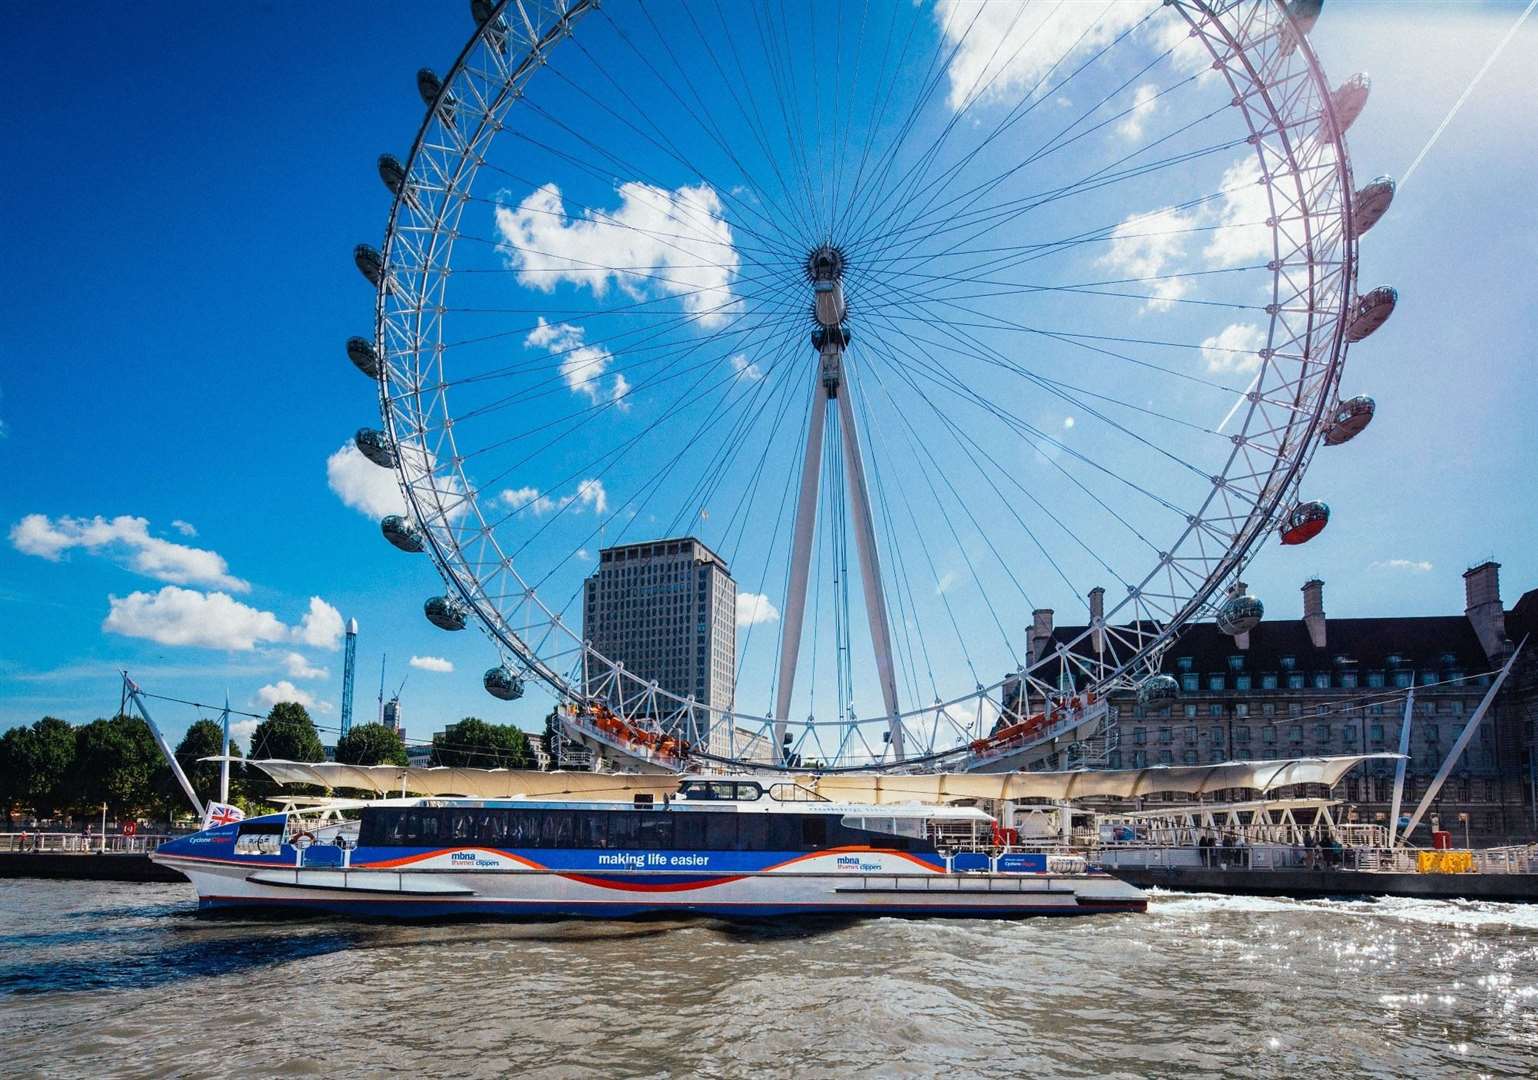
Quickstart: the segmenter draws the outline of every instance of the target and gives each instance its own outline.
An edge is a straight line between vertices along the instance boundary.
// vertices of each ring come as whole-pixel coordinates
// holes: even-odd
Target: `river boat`
[[[1021,849],[1015,836],[980,808],[950,805],[831,802],[800,784],[725,777],[696,777],[661,795],[637,794],[629,801],[412,797],[319,802],[212,828],[163,844],[152,857],[191,879],[203,908],[265,908],[399,918],[470,917],[627,917],[664,913],[750,918],[808,915],[976,916],[998,918],[1146,911],[1144,893],[1075,855]]]

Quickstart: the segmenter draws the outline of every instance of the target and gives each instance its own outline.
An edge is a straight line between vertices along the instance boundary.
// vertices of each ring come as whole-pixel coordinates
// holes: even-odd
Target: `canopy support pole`
[[[125,703],[132,704],[148,727],[174,775],[189,799],[197,816],[201,819],[205,816],[205,809],[175,755],[174,751],[161,730],[153,720],[144,703],[142,692],[124,670],[123,675],[123,695]]]
[[[1393,790],[1389,822],[1390,849],[1398,845],[1398,825],[1408,759],[1414,702],[1414,690],[1412,686],[1407,695],[1402,719],[1399,746],[1399,759],[1396,764],[1395,781]]]
[[[1410,836],[1456,764],[1506,678],[1526,642],[1526,638],[1508,658],[1441,765],[1438,772],[1422,798],[1403,833],[1406,839]]]

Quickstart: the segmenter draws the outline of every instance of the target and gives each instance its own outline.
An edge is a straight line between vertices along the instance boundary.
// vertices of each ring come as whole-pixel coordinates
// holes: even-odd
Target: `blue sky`
[[[423,113],[411,76],[422,64],[445,70],[470,30],[463,4],[231,9],[170,5],[69,15],[36,8],[15,21],[5,48],[13,103],[6,126],[11,256],[0,267],[9,304],[0,353],[4,544],[0,546],[0,727],[52,714],[83,721],[117,707],[116,670],[125,666],[151,691],[258,711],[288,683],[315,703],[319,722],[335,724],[341,672],[337,617],[360,620],[359,714],[371,715],[383,651],[391,690],[410,672],[404,698],[408,729],[419,737],[466,713],[537,725],[550,700],[538,691],[514,706],[491,701],[477,683],[496,653],[477,634],[445,635],[422,620],[421,600],[438,589],[429,565],[385,546],[372,519],[341,502],[326,469],[355,428],[378,420],[367,382],[345,361],[341,342],[368,329],[372,297],[350,262],[354,242],[379,242],[389,203],[373,166],[381,150],[403,155]],[[1538,24],[1529,24],[1509,46],[1362,246],[1361,285],[1395,284],[1401,306],[1385,330],[1352,351],[1342,391],[1374,395],[1380,414],[1360,440],[1318,454],[1305,488],[1336,511],[1329,531],[1300,551],[1269,544],[1248,575],[1274,616],[1296,614],[1301,581],[1321,575],[1332,615],[1407,614],[1461,610],[1461,569],[1492,555],[1503,563],[1507,602],[1537,582],[1529,419],[1538,403],[1524,287],[1538,252],[1538,215],[1530,196],[1538,146],[1530,137]],[[1333,81],[1369,70],[1373,97],[1349,138],[1357,179],[1402,172],[1520,11],[1521,4],[1331,3],[1311,39]],[[969,530],[945,497],[921,494],[933,479],[894,450],[891,484],[912,489],[934,545],[933,568],[908,567],[923,620],[946,619],[940,599],[971,564],[948,539]],[[532,550],[566,597],[585,572],[577,552],[617,538],[591,499],[575,501]],[[499,430],[542,422],[646,372],[617,348],[598,388],[575,383]],[[762,566],[780,562],[762,537],[787,470],[781,468],[762,512],[737,533],[739,587],[758,592]],[[565,197],[615,209],[623,176],[551,171],[531,179],[561,183]],[[581,455],[540,462],[543,473],[507,480],[557,501],[586,489],[555,483]],[[623,539],[664,528],[687,500],[640,502]],[[524,288],[529,310],[548,303],[552,328],[585,287],[567,280],[559,289]],[[1011,628],[1030,620],[996,575],[969,585],[994,594]],[[179,644],[175,606],[133,605],[133,594],[198,610],[196,643]],[[617,511],[646,463],[629,457],[605,485]],[[507,177],[484,191],[489,203],[520,208],[531,189]],[[646,420],[645,399],[607,426],[615,439]],[[769,470],[796,454],[794,430],[769,444]],[[958,466],[962,495],[982,506],[994,495]],[[773,624],[754,626],[758,664],[772,660]],[[690,181],[655,155],[645,163],[671,186]],[[732,540],[724,496],[705,526]],[[195,713],[164,704],[159,718],[178,731]],[[1073,609],[1046,586],[1029,589],[1068,619]],[[530,365],[556,346],[535,338],[517,355]],[[1086,434],[1046,407],[1032,422]],[[407,667],[411,656],[447,660],[453,672]],[[615,50],[613,71],[626,79],[645,75]],[[1156,211],[1161,194],[1149,189],[1129,209]],[[44,515],[48,529],[14,534],[29,515]],[[804,406],[797,388],[787,416],[793,429]],[[742,684],[762,698],[764,678],[747,673]],[[936,645],[936,661],[960,668],[960,658]],[[781,606],[780,591],[765,577],[766,600]],[[645,155],[608,132],[626,158]],[[731,355],[769,366],[769,352]]]

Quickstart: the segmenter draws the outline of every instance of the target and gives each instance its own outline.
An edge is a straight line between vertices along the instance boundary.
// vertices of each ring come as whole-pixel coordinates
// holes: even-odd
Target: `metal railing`
[[[159,845],[176,837],[170,834],[139,834],[131,836],[119,834],[88,834],[52,832],[0,833],[0,853],[126,854],[146,854],[156,849]]]

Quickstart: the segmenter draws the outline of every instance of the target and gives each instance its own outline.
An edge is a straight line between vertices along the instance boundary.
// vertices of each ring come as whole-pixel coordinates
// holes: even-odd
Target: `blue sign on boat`
[[[1046,872],[1046,856],[1041,853],[1006,853],[998,857],[998,870],[1002,872],[1019,873],[1025,873]]]

